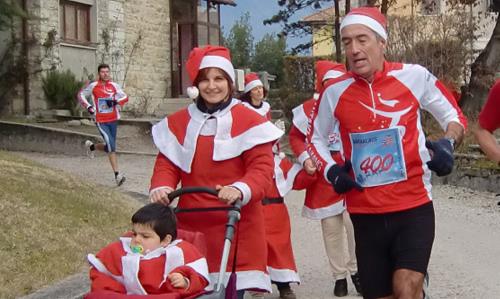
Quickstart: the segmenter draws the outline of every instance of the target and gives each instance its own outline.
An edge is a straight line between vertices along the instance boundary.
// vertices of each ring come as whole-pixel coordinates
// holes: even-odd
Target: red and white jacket
[[[90,106],[96,107],[95,108],[96,123],[101,123],[112,122],[120,119],[120,115],[119,111],[128,101],[128,97],[117,83],[110,81],[101,81],[97,80],[90,83],[80,90],[77,97],[82,107],[86,109]],[[119,105],[114,105],[114,102]]]
[[[345,210],[344,197],[334,192],[332,185],[324,179],[322,175],[316,175],[307,177],[300,182],[301,188],[306,188],[306,194],[303,208],[302,209],[302,216],[314,220],[319,220],[340,214]],[[293,113],[292,126],[289,133],[289,141],[291,149],[301,165],[310,157],[307,151],[306,136],[309,119],[312,113],[316,100],[312,98],[306,101],[292,110]],[[338,131],[334,130],[329,137],[329,146],[331,151],[340,151],[340,143]],[[340,164],[342,160],[338,154],[333,157]]]
[[[161,247],[144,255],[132,252],[130,247],[131,237],[122,237],[119,242],[112,243],[101,250],[97,255],[89,254],[88,260],[92,267],[90,271],[91,287],[91,293],[87,296],[96,297],[102,291],[133,295],[140,295],[170,293],[179,293],[181,298],[189,297],[202,293],[209,283],[207,261],[193,245],[185,241],[179,240],[174,241],[166,247]],[[179,272],[190,281],[187,289],[181,289],[173,287],[167,277],[170,273]]]
[[[343,156],[350,161],[352,154],[351,134],[370,132],[390,128],[398,128],[401,143],[403,164],[406,168],[406,180],[379,186],[365,187],[362,191],[352,190],[346,194],[348,212],[353,213],[384,213],[409,209],[423,204],[431,200],[431,172],[425,163],[431,159],[425,144],[426,139],[421,124],[421,109],[429,111],[445,131],[450,122],[457,122],[466,128],[466,120],[452,96],[440,82],[426,69],[418,65],[384,62],[383,71],[376,73],[371,84],[357,75],[350,73],[328,82],[313,112],[312,122],[308,132],[308,151],[325,177],[329,168],[336,163],[329,153],[328,146],[328,135],[335,126],[339,125]]]

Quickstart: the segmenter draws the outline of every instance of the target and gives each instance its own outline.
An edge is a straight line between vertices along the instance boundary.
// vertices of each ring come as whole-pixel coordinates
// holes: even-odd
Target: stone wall
[[[62,43],[59,31],[59,0],[29,1],[28,11],[38,18],[29,21],[29,30],[35,42],[30,48],[30,68],[34,74],[30,76],[30,106],[31,114],[35,114],[40,110],[47,109],[42,89],[41,80],[46,71],[52,68],[71,69],[79,78],[83,74],[96,73],[97,64],[104,62],[110,65],[114,81],[121,84],[131,99],[125,110],[144,110],[140,112],[151,112],[170,95],[171,86],[170,81],[171,72],[170,25],[170,0],[152,0],[148,1],[132,0],[74,0],[77,2],[92,3],[96,11],[91,31],[93,45],[89,47],[74,46]],[[24,111],[22,92],[13,95],[12,107],[9,112],[21,115]],[[74,56],[80,51],[85,51],[85,60]],[[103,31],[108,31],[109,39],[103,40]],[[89,53],[95,53],[95,59],[88,59]],[[50,40],[51,33],[56,33],[53,40]]]
[[[127,17],[126,24],[126,35],[129,45],[134,43],[141,36],[140,47],[135,55],[129,62],[126,84],[126,90],[131,97],[130,105],[142,112],[152,113],[157,106],[167,98],[171,96],[171,49],[169,0],[159,0],[149,1],[131,0],[126,2],[125,9]],[[126,53],[130,53],[131,49],[130,46]]]

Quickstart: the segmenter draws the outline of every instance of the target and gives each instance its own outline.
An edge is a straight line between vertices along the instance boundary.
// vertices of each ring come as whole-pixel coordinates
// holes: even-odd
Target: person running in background
[[[104,143],[94,143],[89,140],[85,140],[85,146],[89,157],[93,158],[95,149],[106,152],[114,174],[116,184],[119,186],[125,182],[126,178],[124,174],[119,172],[118,161],[116,154],[116,140],[118,121],[120,118],[120,111],[128,100],[128,98],[119,85],[111,80],[110,73],[110,67],[106,64],[102,64],[98,66],[98,80],[90,83],[79,91],[78,96],[79,103],[92,115],[95,115],[95,121],[98,129],[103,138]]]
[[[274,159],[274,181],[272,185],[266,192],[265,197],[262,201],[267,246],[268,250],[267,267],[272,283],[276,285],[280,294],[280,298],[289,299],[296,299],[295,294],[291,288],[289,283],[300,283],[300,279],[298,273],[293,252],[291,237],[291,228],[289,215],[284,200],[285,195],[291,190],[294,178],[300,169],[300,167],[292,168],[292,163],[285,157],[284,153],[280,152],[279,139],[273,146],[272,150]],[[268,91],[264,87],[262,82],[259,78],[256,73],[248,73],[245,77],[245,88],[243,93],[240,98],[243,105],[265,117],[271,122],[270,104],[265,101]],[[256,292],[252,292],[252,297],[263,297],[263,293]],[[281,121],[277,124],[281,127]]]
[[[500,165],[500,147],[497,140],[494,135],[494,131],[500,128],[500,81],[498,79],[489,92],[488,98],[479,115],[478,122],[478,127],[474,130],[474,134],[481,148],[488,158]]]
[[[130,295],[166,294],[175,294],[179,296],[166,298],[186,298],[201,294],[208,285],[208,271],[206,259],[191,243],[177,238],[177,230],[175,214],[170,207],[157,203],[151,203],[139,209],[131,218],[132,226],[131,236],[123,237],[101,249],[97,255],[89,254],[88,259],[90,266],[91,292],[85,296],[86,299],[101,298],[126,298]],[[124,294],[122,297],[117,294]]]
[[[292,127],[289,132],[290,146],[299,162],[310,175],[315,175],[316,179],[307,186],[304,204],[302,211],[302,216],[312,220],[320,220],[324,244],[334,281],[334,295],[338,297],[346,296],[348,292],[347,278],[349,274],[357,292],[362,295],[361,283],[357,271],[357,263],[355,253],[355,246],[353,226],[345,207],[344,196],[336,193],[322,175],[316,175],[316,167],[306,150],[306,138],[308,121],[317,98],[323,89],[323,85],[329,80],[340,77],[346,73],[345,65],[323,60],[316,62],[316,93],[313,98],[306,101],[292,110],[293,114]],[[330,151],[336,161],[342,161],[340,153],[341,144],[338,129],[330,134]],[[345,249],[347,244],[347,252]]]
[[[388,62],[385,58],[387,33],[385,16],[375,7],[353,8],[342,20],[340,28],[342,42],[345,50],[349,72],[340,78],[328,82],[315,107],[308,133],[308,151],[319,170],[339,194],[345,194],[347,206],[354,228],[358,266],[364,298],[422,298],[424,278],[426,274],[434,239],[435,223],[431,189],[431,170],[439,176],[448,175],[453,169],[454,159],[453,150],[462,141],[467,122],[451,93],[426,69],[419,65]],[[420,109],[429,111],[438,122],[445,133],[443,137],[436,141],[427,140],[422,128]],[[333,128],[339,127],[344,163],[339,163],[331,157],[328,138]]]

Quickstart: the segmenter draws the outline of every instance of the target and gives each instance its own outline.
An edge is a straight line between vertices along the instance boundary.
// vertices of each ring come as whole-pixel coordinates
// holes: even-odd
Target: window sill
[[[60,44],[61,46],[77,48],[92,50],[96,50],[97,49],[97,45],[93,43],[83,44],[73,43],[69,41],[62,41]]]

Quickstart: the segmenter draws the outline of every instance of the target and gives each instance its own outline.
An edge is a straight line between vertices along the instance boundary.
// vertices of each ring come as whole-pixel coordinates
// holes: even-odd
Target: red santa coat
[[[293,282],[300,283],[300,279],[298,275],[293,252],[291,238],[291,228],[289,216],[287,208],[283,202],[267,204],[265,199],[263,202],[263,208],[266,238],[268,252],[267,267],[271,280],[279,282]],[[271,199],[283,198],[293,187],[293,183],[295,178],[299,173],[301,169],[300,165],[293,165],[280,151],[279,140],[273,144],[274,164],[274,181],[266,193],[266,198]],[[246,101],[241,103],[271,121],[270,106],[267,102],[262,102],[261,107],[257,108]]]
[[[320,175],[316,175],[316,180],[308,180],[309,185],[305,186],[306,190],[306,195],[302,211],[302,215],[307,218],[315,220],[319,220],[342,213],[345,209],[344,196],[335,193],[332,186]],[[289,133],[289,140],[291,148],[301,165],[303,165],[304,161],[309,158],[306,148],[306,136],[309,117],[314,107],[315,99],[310,99],[293,109],[293,124]],[[332,151],[341,151],[339,140],[339,136],[338,132],[333,132],[330,136],[330,147]],[[341,153],[334,155],[334,159],[342,165]]]
[[[101,250],[96,256],[89,254],[88,260],[92,267],[90,271],[91,291],[85,298],[98,298],[107,294],[145,295],[150,294],[172,294],[172,298],[191,298],[203,293],[208,284],[209,275],[206,260],[193,245],[185,241],[179,240],[174,241],[166,247],[161,247],[144,255],[132,252],[130,246],[131,238],[123,237],[117,242],[112,243]],[[188,289],[174,288],[167,278],[168,274],[174,272],[180,273],[188,279],[190,283]]]
[[[291,239],[291,228],[289,216],[287,208],[284,203],[268,203],[264,199],[263,205],[266,239],[268,251],[267,268],[272,281],[283,282],[293,282],[300,283],[300,280],[294,258]],[[283,198],[293,187],[293,181],[301,174],[301,169],[300,165],[291,163],[288,159],[275,155],[274,158],[275,165],[274,172],[274,182],[266,194],[266,198]]]
[[[237,277],[237,289],[254,288],[271,291],[270,279],[266,271],[267,251],[265,241],[262,237],[264,233],[264,223],[260,201],[264,198],[266,189],[271,185],[273,166],[271,147],[272,143],[284,133],[263,117],[252,111],[233,99],[229,106],[211,115],[205,114],[198,110],[194,104],[168,117],[153,127],[153,136],[155,144],[160,151],[155,165],[151,183],[151,192],[158,188],[167,187],[174,189],[180,181],[183,186],[205,186],[214,187],[218,184],[235,186],[242,192],[244,205],[241,211],[241,220],[234,240],[238,240],[238,251],[236,267]],[[214,282],[219,270],[224,238],[225,226],[227,219],[227,212],[207,212],[206,214],[192,213],[178,213],[179,228],[202,232],[207,236],[207,258],[210,274]],[[178,206],[182,208],[227,206],[211,195],[201,194],[189,194],[181,197]],[[232,246],[226,275],[228,279],[232,266],[235,246]]]

